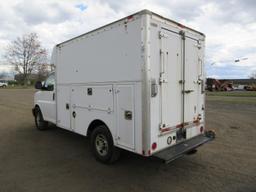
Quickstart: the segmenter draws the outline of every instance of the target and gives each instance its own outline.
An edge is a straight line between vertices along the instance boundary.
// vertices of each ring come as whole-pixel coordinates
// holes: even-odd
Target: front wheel
[[[40,109],[37,107],[35,109],[35,115],[34,113],[35,119],[35,123],[38,130],[46,130],[48,127],[48,122],[46,121],[44,121],[43,116]]]
[[[100,125],[93,130],[90,140],[91,150],[96,159],[97,160],[104,163],[109,164],[107,163],[112,163],[118,160],[120,155],[120,153],[119,149],[114,146],[112,136],[110,132],[106,126],[104,125]]]

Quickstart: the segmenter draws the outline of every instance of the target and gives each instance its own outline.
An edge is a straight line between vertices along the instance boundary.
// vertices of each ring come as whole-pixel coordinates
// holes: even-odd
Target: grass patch
[[[32,89],[35,87],[33,85],[29,86],[16,85],[14,86],[10,85],[4,88],[0,88],[0,90],[11,89]]]
[[[206,96],[206,100],[209,101],[214,101],[218,102],[222,103],[220,102],[235,104],[256,104],[256,97],[252,96],[251,97],[247,96],[248,97],[244,96],[240,97],[236,96],[227,96],[229,97],[225,96]]]
[[[256,91],[232,91],[228,92],[207,92],[206,95],[209,96],[214,96],[229,97],[256,97]]]

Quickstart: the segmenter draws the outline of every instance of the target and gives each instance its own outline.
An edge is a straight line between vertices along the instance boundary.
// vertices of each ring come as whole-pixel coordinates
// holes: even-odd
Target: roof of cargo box
[[[115,21],[111,23],[107,24],[103,26],[90,31],[75,37],[58,44],[56,45],[59,46],[66,43],[89,34],[99,30],[112,25],[121,21],[125,19],[128,19],[133,16],[137,15],[141,15],[145,14],[154,15],[164,20],[166,20],[175,24],[182,28],[188,29],[192,31],[200,34],[201,35],[206,36],[203,33],[186,26],[185,26],[182,24],[168,18],[162,16],[146,9],[140,11],[125,17],[121,19]]]

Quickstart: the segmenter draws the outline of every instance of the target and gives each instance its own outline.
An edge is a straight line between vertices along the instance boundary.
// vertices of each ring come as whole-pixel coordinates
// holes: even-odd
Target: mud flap
[[[181,143],[175,145],[171,147],[159,152],[153,155],[163,160],[164,160],[165,163],[169,163],[174,160],[184,155],[190,151],[208,142],[213,140],[215,137],[215,135],[212,131],[211,133],[207,132],[205,133],[207,134],[197,136]]]

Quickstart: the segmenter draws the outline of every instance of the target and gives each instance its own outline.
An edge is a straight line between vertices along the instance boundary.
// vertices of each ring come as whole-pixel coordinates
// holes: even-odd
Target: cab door
[[[56,124],[56,108],[55,89],[55,73],[51,73],[44,83],[40,94],[40,98],[38,98],[38,103],[42,112],[44,119],[45,120]]]

